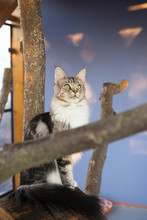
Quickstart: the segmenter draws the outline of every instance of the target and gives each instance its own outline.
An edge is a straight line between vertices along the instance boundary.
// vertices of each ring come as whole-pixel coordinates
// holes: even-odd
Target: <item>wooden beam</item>
[[[22,141],[23,123],[23,109],[24,91],[24,62],[22,54],[20,52],[20,43],[22,36],[20,26],[13,26],[12,29],[12,48],[15,49],[16,53],[13,53],[12,56],[13,77],[13,87],[14,113],[14,141],[16,142],[20,142]],[[15,189],[18,187],[19,183],[19,176],[17,173],[14,178],[15,185]]]
[[[20,11],[20,21],[21,27],[23,34],[23,50],[25,71],[24,82],[24,119],[23,121],[24,133],[31,119],[36,115],[44,112],[44,98],[45,76],[45,51],[43,31],[42,22],[42,17],[41,13],[40,0],[18,0],[18,4]]]
[[[4,24],[6,20],[8,20],[12,13],[15,9],[17,6],[17,0],[1,0],[0,3],[0,27]]]

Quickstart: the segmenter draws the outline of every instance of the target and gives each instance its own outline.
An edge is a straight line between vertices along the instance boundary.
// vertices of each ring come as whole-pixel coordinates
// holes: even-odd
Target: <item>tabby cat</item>
[[[87,101],[85,95],[85,90],[84,83],[85,79],[86,69],[81,70],[76,77],[67,77],[63,71],[60,67],[55,67],[55,79],[54,92],[51,104],[51,108],[50,113],[45,113],[38,115],[32,119],[26,131],[24,140],[33,139],[42,136],[46,136],[50,133],[54,133],[78,127],[87,124],[89,121],[89,109]],[[76,183],[73,178],[72,166],[77,160],[81,158],[81,153],[77,153],[68,156],[64,158],[60,158],[53,162],[48,164],[43,165],[39,167],[31,169],[21,173],[20,184],[27,184],[47,182],[52,184],[57,183],[74,189]]]
[[[15,193],[15,197],[22,203],[28,201],[33,201],[39,198],[39,202],[46,207],[48,203],[57,207],[61,207],[67,210],[76,211],[82,213],[92,219],[102,220],[103,216],[101,212],[100,202],[98,198],[93,196],[89,196],[73,190],[77,185],[73,177],[72,167],[81,157],[81,153],[76,153],[63,158],[59,158],[51,163],[47,163],[38,167],[32,168],[25,171],[21,172],[20,179],[20,186]],[[54,91],[52,100],[50,113],[45,113],[38,115],[31,120],[26,131],[24,139],[26,140],[49,135],[50,133],[54,133],[74,128],[85,125],[89,122],[89,110],[88,103],[85,96],[85,86],[84,86],[86,70],[85,68],[80,71],[75,77],[67,77],[63,70],[59,67],[55,67],[55,78]]]

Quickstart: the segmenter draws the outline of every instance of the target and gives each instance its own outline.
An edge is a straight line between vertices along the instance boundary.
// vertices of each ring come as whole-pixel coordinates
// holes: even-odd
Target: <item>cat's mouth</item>
[[[75,103],[79,102],[79,98],[75,95],[71,97],[69,98],[71,99],[66,100],[70,103]]]
[[[77,95],[76,94],[71,97],[73,99],[79,99]]]
[[[75,97],[78,98],[76,94],[74,94],[73,97],[74,99]]]

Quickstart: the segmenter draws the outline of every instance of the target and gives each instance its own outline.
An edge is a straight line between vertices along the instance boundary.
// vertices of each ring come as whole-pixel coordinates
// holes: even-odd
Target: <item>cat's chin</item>
[[[79,102],[79,98],[77,97],[73,97],[69,99],[68,98],[67,102],[72,104],[73,103],[78,103]]]

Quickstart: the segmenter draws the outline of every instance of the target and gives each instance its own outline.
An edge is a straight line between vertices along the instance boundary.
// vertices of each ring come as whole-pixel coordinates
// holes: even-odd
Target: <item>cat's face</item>
[[[54,93],[54,97],[55,97],[59,100],[64,102],[68,104],[75,103],[77,103],[85,99],[85,88],[84,83],[85,79],[86,69],[82,69],[77,75],[76,77],[67,77],[66,75],[60,67],[56,67],[55,70],[55,80]]]

